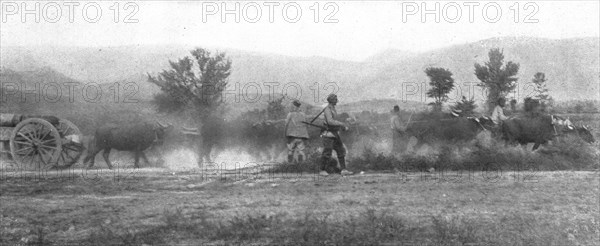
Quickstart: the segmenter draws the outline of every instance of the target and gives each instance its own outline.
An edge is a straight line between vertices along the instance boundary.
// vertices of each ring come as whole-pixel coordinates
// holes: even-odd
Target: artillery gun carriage
[[[52,116],[28,115],[1,113],[0,118],[0,153],[9,155],[20,170],[61,169],[68,168],[78,161],[84,149],[83,145],[81,142],[82,135],[78,127],[70,121]]]

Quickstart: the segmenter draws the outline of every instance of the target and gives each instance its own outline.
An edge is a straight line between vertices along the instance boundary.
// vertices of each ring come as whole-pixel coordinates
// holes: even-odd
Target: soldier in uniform
[[[406,126],[401,122],[400,117],[399,106],[395,105],[393,109],[391,120],[392,138],[393,136],[392,143],[392,154],[397,154],[401,152],[406,150],[406,141],[404,138],[405,136]]]
[[[493,122],[497,125],[501,123],[502,121],[507,119],[508,117],[505,116],[503,109],[505,106],[505,102],[506,102],[504,98],[500,98],[499,100],[498,98],[497,104],[492,112],[492,113],[491,117]]]
[[[495,126],[492,130],[492,133],[497,136],[499,136],[500,131],[502,124],[503,121],[508,119],[508,118],[504,113],[503,109],[506,105],[506,100],[503,98],[499,98],[495,107],[492,112],[491,119]]]
[[[304,151],[305,147],[305,140],[309,137],[306,124],[301,123],[306,120],[306,116],[300,109],[301,104],[297,99],[292,102],[293,107],[290,113],[288,113],[285,124],[285,136],[287,140],[288,156],[288,163],[292,163],[294,160],[298,163],[303,162],[306,158]],[[297,159],[294,159],[294,156],[297,156]],[[295,155],[293,154],[298,153]]]
[[[331,93],[327,98],[328,104],[323,112],[324,118],[324,122],[326,129],[322,132],[321,137],[322,138],[324,147],[321,158],[321,168],[320,175],[327,176],[328,174],[326,170],[328,164],[332,157],[332,151],[335,150],[337,155],[341,170],[341,175],[349,175],[354,174],[347,170],[345,160],[346,150],[344,145],[339,136],[339,130],[347,130],[348,128],[343,122],[339,121],[335,106],[338,102],[337,95]]]

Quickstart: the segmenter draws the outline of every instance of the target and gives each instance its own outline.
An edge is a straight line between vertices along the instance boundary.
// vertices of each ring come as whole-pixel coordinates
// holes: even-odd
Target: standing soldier
[[[506,102],[504,98],[499,98],[495,107],[492,112],[491,119],[495,126],[492,132],[497,136],[499,135],[501,127],[503,121],[508,119],[509,118],[505,116],[503,109],[505,106]]]
[[[504,113],[503,109],[505,106],[505,102],[506,102],[504,98],[500,98],[499,100],[498,98],[497,104],[493,110],[492,113],[491,117],[493,122],[497,125],[499,124],[503,121],[507,119],[507,118]]]
[[[348,127],[342,122],[338,121],[337,114],[335,107],[338,101],[336,94],[330,94],[327,98],[328,104],[323,112],[324,116],[324,122],[326,129],[321,134],[324,147],[321,158],[321,168],[320,175],[327,176],[326,166],[330,161],[332,157],[332,151],[335,150],[337,155],[341,170],[341,175],[349,175],[354,174],[347,170],[345,160],[346,150],[344,145],[341,140],[338,132],[340,128],[347,131]]]
[[[297,100],[293,100],[293,107],[291,111],[287,116],[285,126],[285,136],[287,140],[288,156],[288,163],[292,163],[294,160],[294,156],[297,156],[296,162],[300,163],[304,161],[306,157],[304,152],[305,146],[305,140],[308,139],[308,135],[307,126],[301,123],[306,120],[306,116],[300,109],[301,103]],[[293,154],[297,153],[297,155]]]
[[[392,154],[396,154],[406,150],[406,148],[405,144],[406,140],[404,138],[406,129],[405,125],[401,123],[400,117],[399,106],[395,105],[393,109],[393,111],[391,119],[391,126],[393,139],[392,144]]]

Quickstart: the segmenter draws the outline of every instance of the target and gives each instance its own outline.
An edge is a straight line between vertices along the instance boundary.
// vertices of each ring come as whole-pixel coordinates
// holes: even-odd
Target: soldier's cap
[[[334,99],[337,99],[337,95],[335,94],[330,94],[329,96],[328,94],[327,101],[330,102]]]

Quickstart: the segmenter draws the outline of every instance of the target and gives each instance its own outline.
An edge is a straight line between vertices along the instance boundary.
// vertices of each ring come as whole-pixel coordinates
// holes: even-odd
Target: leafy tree
[[[472,116],[474,115],[474,111],[477,106],[475,102],[474,98],[468,99],[464,96],[462,96],[462,100],[461,101],[457,101],[455,105],[451,108],[454,110],[460,110],[461,112],[461,116]]]
[[[222,91],[227,87],[227,79],[230,74],[231,65],[231,61],[222,53],[217,52],[213,57],[209,51],[199,48],[191,51],[192,58],[187,56],[176,61],[169,61],[171,68],[168,70],[164,70],[155,77],[148,73],[148,81],[160,87],[161,92],[154,96],[153,102],[158,108],[159,112],[174,112],[183,110],[191,106],[200,120],[216,112],[223,102],[222,97]]]
[[[539,72],[534,75],[532,82],[534,86],[534,92],[535,94],[533,98],[540,100],[541,103],[544,108],[553,104],[553,100],[549,94],[548,95],[548,90],[546,86],[546,81],[545,74],[540,72]]]
[[[454,87],[454,80],[450,71],[446,69],[437,67],[430,67],[425,70],[425,72],[430,79],[430,83],[431,88],[427,92],[427,96],[436,100],[428,105],[433,105],[435,111],[441,111],[442,106],[445,101],[449,100],[447,95]]]
[[[503,51],[497,48],[489,50],[489,61],[483,65],[475,64],[475,74],[481,82],[477,85],[487,89],[487,96],[486,103],[490,111],[494,108],[495,104],[499,98],[505,97],[507,93],[515,89],[518,78],[514,77],[517,75],[519,68],[519,64],[511,61],[507,62],[503,68],[504,62],[504,58]]]
[[[148,81],[160,87],[161,92],[155,95],[152,102],[157,105],[159,111],[168,112],[180,112],[188,109],[198,124],[198,128],[202,137],[201,144],[198,145],[199,165],[205,159],[210,162],[210,154],[213,147],[220,140],[223,129],[223,121],[222,93],[228,83],[227,79],[230,75],[231,61],[222,53],[217,52],[213,57],[209,51],[200,48],[191,51],[192,57],[187,56],[176,61],[169,61],[171,69],[164,70],[155,77],[148,74]]]
[[[534,98],[542,100],[547,100],[551,97],[548,94],[548,89],[546,88],[546,84],[545,82],[547,81],[544,73],[539,72],[535,74],[533,79],[532,80],[533,85],[534,83],[535,89],[534,87],[535,94]]]

